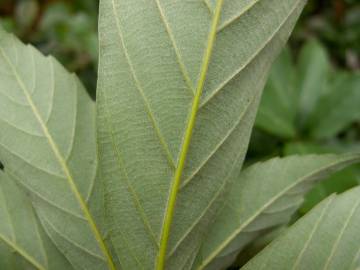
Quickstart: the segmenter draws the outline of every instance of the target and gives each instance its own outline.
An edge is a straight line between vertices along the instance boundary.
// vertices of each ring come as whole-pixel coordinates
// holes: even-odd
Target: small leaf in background
[[[317,103],[326,90],[328,77],[329,76],[330,68],[329,60],[326,52],[319,42],[312,40],[303,47],[300,54],[298,62],[297,78],[300,98],[299,103],[299,116],[300,122],[303,127],[306,127],[308,118],[313,112],[317,105]]]
[[[347,128],[354,122],[360,122],[360,73],[336,73],[331,81],[329,85],[329,91],[321,97],[313,114],[310,120],[311,134],[313,138],[318,139],[330,138],[337,135],[338,133]]]
[[[359,251],[360,247],[360,186],[343,194],[336,196],[332,196],[324,201],[293,225],[284,233],[274,241],[242,268],[242,270],[257,270],[261,269],[274,270],[284,270],[295,269],[299,270],[318,269],[337,270],[341,269],[356,270],[360,268],[360,255]]]
[[[257,115],[256,126],[265,130],[270,133],[286,138],[293,138],[296,134],[295,121],[297,112],[298,96],[295,81],[295,69],[291,57],[291,52],[287,47],[274,63],[266,86],[262,98],[260,108]]]

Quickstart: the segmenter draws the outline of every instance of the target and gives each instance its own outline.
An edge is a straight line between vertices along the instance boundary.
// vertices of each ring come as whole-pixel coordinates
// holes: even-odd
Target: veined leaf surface
[[[6,174],[0,171],[0,269],[22,270],[27,269],[45,270],[74,269],[68,261],[56,248],[43,230],[37,218],[29,200],[25,195]]]
[[[304,5],[306,0],[249,0],[243,1],[213,0],[180,1],[166,0],[102,0],[100,6],[100,49],[98,95],[98,137],[101,163],[106,189],[107,222],[114,247],[124,269],[190,269],[206,232],[222,201],[224,192],[241,168],[262,90],[270,65],[286,41]]]
[[[0,30],[0,150],[0,159],[5,166],[6,172],[24,188],[30,195],[44,228],[52,240],[77,269],[100,269],[113,268],[112,264],[105,246],[88,206],[93,195],[93,189],[97,172],[97,165],[95,131],[95,106],[76,77],[67,73],[53,58],[43,56],[32,47],[24,45],[13,36]]]
[[[291,217],[304,201],[305,194],[319,181],[353,163],[360,161],[360,155],[352,154],[348,155],[315,155],[293,156],[279,159],[275,158],[265,162],[255,164],[244,170],[229,192],[223,208],[198,254],[198,265],[196,269],[222,269],[233,261],[241,250],[261,233],[276,226],[287,224]]]
[[[355,270],[359,269],[360,265],[360,186],[343,194],[336,196],[332,196],[324,201],[291,227],[282,235],[266,248],[259,255],[254,257],[249,263],[242,268],[244,270],[259,270],[264,269],[275,270],[281,270],[320,269],[335,270],[342,269]]]

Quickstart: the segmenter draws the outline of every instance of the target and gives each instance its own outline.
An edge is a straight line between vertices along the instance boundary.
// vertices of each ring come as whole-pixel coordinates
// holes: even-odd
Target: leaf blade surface
[[[0,218],[1,222],[0,227],[0,240],[2,248],[0,248],[0,263],[1,269],[12,269],[16,270],[29,269],[45,270],[74,269],[67,260],[57,249],[52,243],[43,230],[30,202],[24,193],[18,188],[13,180],[9,176],[0,171]]]
[[[97,172],[97,165],[95,133],[95,110],[94,105],[79,81],[74,75],[70,75],[52,57],[45,57],[30,46],[25,46],[13,36],[0,29],[0,74],[2,83],[0,87],[1,100],[0,123],[2,130],[0,134],[0,157],[6,168],[8,174],[31,194],[31,198],[42,224],[50,237],[59,248],[77,268],[87,267],[87,269],[112,267],[112,263],[102,239],[98,228],[88,206],[88,200],[92,195]],[[70,248],[74,252],[67,252]],[[83,255],[78,256],[77,252]]]
[[[246,150],[256,111],[269,67],[290,33],[305,1],[252,1],[238,2],[224,1],[219,25],[216,32],[216,39],[207,71],[202,68],[203,58],[209,45],[207,41],[218,5],[222,1],[132,1],[102,0],[100,10],[100,62],[98,92],[98,136],[101,163],[106,188],[107,222],[115,249],[125,268],[153,268],[158,255],[169,194],[174,184],[173,179],[180,179],[179,191],[175,193],[176,205],[167,246],[166,269],[180,269],[191,266],[207,228],[221,204],[223,193],[240,169]],[[200,94],[199,108],[192,118],[191,108],[196,102],[196,94]],[[190,119],[195,119],[193,123],[191,143],[186,137]],[[183,169],[179,166],[185,159],[182,148],[188,141],[189,147]],[[191,91],[193,85],[200,85],[204,83],[202,93]],[[180,178],[174,178],[175,171],[181,172]],[[273,6],[280,7],[274,11]]]
[[[360,203],[359,198],[360,190],[358,187],[339,195],[334,195],[324,201],[293,225],[286,232],[267,247],[257,256],[255,257],[246,265],[241,269],[261,269],[265,264],[267,269],[307,269],[311,268],[316,269],[356,269],[360,266],[359,255],[360,253],[359,238]]]
[[[237,181],[232,187],[225,202],[224,207],[220,213],[198,255],[198,269],[217,269],[222,264],[230,263],[244,247],[264,231],[287,223],[296,210],[300,207],[308,190],[315,186],[316,182],[349,165],[359,161],[359,155],[306,155],[302,156],[292,156],[280,159],[275,158],[263,163],[255,164],[244,170]]]

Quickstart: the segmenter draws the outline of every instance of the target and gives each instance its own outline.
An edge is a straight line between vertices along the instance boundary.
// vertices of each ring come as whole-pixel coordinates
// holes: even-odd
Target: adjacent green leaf
[[[100,8],[100,61],[98,91],[98,138],[103,171],[106,188],[107,222],[114,247],[124,269],[190,269],[208,228],[221,204],[224,190],[238,173],[243,161],[261,93],[270,65],[286,41],[306,1],[302,0],[257,0],[235,1],[211,0],[187,1],[159,0],[102,0]]]
[[[329,175],[355,162],[360,161],[360,155],[307,155],[305,156],[293,156],[280,159],[276,158],[263,163],[254,164],[242,172],[239,178],[232,187],[226,199],[224,207],[219,215],[198,255],[198,269],[220,269],[232,262],[243,248],[265,230],[277,226],[286,224],[290,219],[293,213],[299,208],[307,191],[315,185],[316,181],[325,178]]]
[[[336,135],[355,121],[360,121],[360,74],[356,73],[352,74],[346,73],[337,73],[329,86],[330,89],[327,94],[320,99],[311,119],[311,136],[317,139],[320,139],[332,137]]]
[[[335,270],[342,269],[355,270],[359,269],[360,265],[360,186],[339,196],[332,196],[326,200],[292,226],[286,233],[281,236],[266,248],[246,265],[242,270],[254,270],[267,269],[271,270],[306,269],[320,269]]]
[[[314,188],[306,194],[305,200],[299,211],[302,215],[306,213],[325,198],[334,193],[340,193],[345,191],[360,184],[360,164],[355,164],[330,176],[314,186]],[[286,144],[285,153],[287,155],[301,154],[302,155],[314,153],[318,154],[337,153],[360,152],[360,145],[352,144],[348,146],[341,144],[323,144],[304,142],[298,142],[294,143]]]
[[[22,270],[27,269],[47,270],[74,269],[65,258],[55,247],[42,229],[30,203],[27,197],[19,189],[12,180],[2,172],[0,172],[0,269]]]
[[[315,109],[320,98],[327,90],[327,82],[329,77],[330,67],[328,57],[324,48],[316,41],[314,40],[307,43],[303,48],[300,54],[298,70],[298,84],[300,97],[299,104],[299,111],[301,123],[306,127],[308,119]]]
[[[295,70],[289,49],[286,49],[275,62],[272,67],[269,78],[264,90],[256,121],[256,126],[272,134],[287,138],[291,138],[296,135],[295,120],[296,120],[298,105],[298,95],[295,78]]]
[[[44,57],[32,47],[21,44],[15,37],[0,30],[0,129],[0,160],[5,166],[6,172],[22,186],[30,195],[40,220],[51,239],[77,269],[105,269],[108,263],[109,269],[113,267],[100,234],[100,229],[96,226],[87,204],[93,195],[97,169],[95,130],[95,106],[78,80],[74,75],[69,75],[52,57]]]
[[[309,191],[305,198],[305,200],[299,211],[300,214],[304,214],[311,210],[315,206],[324,199],[330,195],[334,193],[341,193],[359,185],[360,174],[359,173],[359,165],[354,165],[342,171],[337,173],[326,179]]]

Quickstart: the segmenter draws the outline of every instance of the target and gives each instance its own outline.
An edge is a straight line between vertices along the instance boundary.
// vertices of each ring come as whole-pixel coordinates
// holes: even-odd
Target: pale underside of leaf
[[[264,1],[247,1],[236,13],[227,11],[226,17],[222,18],[222,1],[173,2],[164,0],[155,0],[146,2],[134,1],[103,0],[100,9],[100,61],[98,93],[98,133],[101,161],[106,183],[108,222],[111,237],[123,267],[152,268],[157,258],[158,269],[177,269],[192,263],[193,254],[204,236],[205,224],[213,218],[228,184],[241,166],[254,116],[269,65],[287,37],[304,1],[284,5],[278,10],[282,20],[275,19],[273,28],[255,39],[256,45],[247,51],[239,45],[239,51],[244,50],[243,54],[238,53],[239,62],[226,70],[225,76],[212,80],[223,67],[218,63],[221,53],[226,52],[226,47],[217,47],[226,40],[225,36],[235,36],[234,29],[246,21],[266,23],[256,14],[256,10],[271,11]],[[208,187],[209,191],[199,196],[200,201],[190,195],[190,190],[201,185]],[[227,165],[210,175],[210,165],[222,163]],[[182,254],[179,253],[192,238],[195,245]],[[233,113],[226,120],[215,119],[216,115]],[[197,209],[185,216],[184,210],[191,205]],[[195,35],[189,30],[193,27],[201,31]],[[210,135],[215,133],[216,137],[206,137],[206,129]],[[186,22],[187,29],[179,22]]]
[[[1,122],[7,126],[7,133],[20,132],[23,138],[22,150],[19,146],[8,143],[10,138],[6,133],[2,134],[0,145],[3,150],[1,154],[6,164],[8,172],[24,187],[28,187],[31,192],[44,203],[38,210],[36,202],[35,205],[41,216],[45,217],[41,211],[46,207],[55,205],[41,193],[45,191],[36,190],[29,185],[38,177],[31,173],[36,172],[48,175],[48,180],[56,185],[60,178],[67,187],[70,193],[65,196],[72,196],[77,205],[71,207],[80,209],[80,213],[72,213],[72,210],[65,209],[62,205],[56,205],[55,208],[87,223],[99,248],[104,253],[100,260],[107,260],[110,269],[114,269],[113,265],[98,228],[89,210],[86,201],[92,192],[93,182],[89,182],[85,197],[79,190],[72,173],[78,174],[78,172],[73,172],[70,163],[73,158],[76,138],[75,134],[76,128],[74,123],[65,133],[64,138],[58,138],[63,134],[51,132],[49,126],[54,129],[53,122],[54,100],[57,93],[59,80],[63,76],[67,76],[67,83],[73,87],[65,90],[70,92],[70,97],[74,97],[70,105],[74,104],[69,113],[74,112],[74,118],[70,123],[66,124],[59,119],[58,125],[67,125],[73,123],[79,115],[77,102],[84,102],[83,106],[88,106],[86,110],[92,106],[88,97],[84,97],[83,89],[78,88],[80,84],[73,75],[69,75],[51,58],[45,58],[29,46],[24,46],[12,36],[2,31],[0,38],[1,44],[0,55],[3,60],[0,66],[4,84],[0,89],[2,95],[6,97],[2,102],[5,108],[22,107],[17,117],[22,116],[22,121],[15,122],[11,113],[5,119],[6,111],[1,111]],[[27,175],[17,169],[22,162],[27,169],[33,171]],[[63,149],[63,140],[68,136],[67,151],[59,148],[59,139]],[[46,88],[40,81],[40,75],[50,75],[44,83],[48,84]],[[37,149],[37,156],[30,156],[35,153],[30,149],[37,144],[42,146]],[[20,56],[29,62],[20,67]],[[25,151],[25,148],[30,148],[22,158],[18,151]],[[47,166],[53,168],[50,170],[37,164],[44,164],[48,161]],[[44,154],[40,148],[45,148],[48,153]],[[38,74],[46,69],[48,74]],[[30,71],[23,72],[28,66]],[[28,125],[23,119],[28,119]],[[92,123],[86,123],[87,127]],[[86,152],[95,151],[90,149]],[[34,139],[33,143],[28,141]],[[10,86],[15,88],[10,90]],[[81,100],[77,99],[81,95]],[[22,115],[26,109],[26,114]]]
[[[255,233],[250,239],[257,236],[260,231],[269,228],[282,224],[286,224],[289,220],[291,216],[301,204],[306,191],[310,189],[317,181],[324,178],[334,172],[359,161],[359,155],[334,156],[330,155],[318,156],[310,155],[308,156],[290,157],[280,160],[275,159],[261,165],[256,164],[244,171],[243,175],[240,175],[239,182],[233,187],[233,191],[229,194],[223,213],[219,216],[218,221],[212,232],[209,241],[204,243],[206,249],[204,249],[200,265],[197,269],[205,269],[217,256],[220,261],[228,254],[236,251],[236,246],[229,249],[230,244],[241,236],[250,233]],[[244,199],[247,197],[246,193],[252,194],[246,184],[247,181],[254,182],[253,187],[259,185],[263,185],[263,190],[268,191],[269,196],[258,208],[251,210],[253,213],[245,213],[243,209],[252,199]],[[272,215],[276,215],[283,212],[287,215],[284,217],[280,216],[276,219],[268,222],[266,226],[262,225],[259,230],[256,227],[256,221],[266,215],[263,222]],[[230,223],[239,218],[239,222],[226,229],[221,230],[222,224]],[[274,187],[279,186],[278,190],[270,196],[271,189],[268,185]],[[286,185],[279,185],[284,177],[288,178]],[[239,252],[241,242],[239,242],[237,252]],[[271,177],[275,180],[265,179]],[[264,181],[263,184],[259,181]]]
[[[267,247],[257,256],[252,259],[243,269],[265,269],[286,269],[296,270],[309,268],[326,270],[347,269],[355,270],[360,266],[358,258],[360,248],[358,232],[360,216],[360,209],[359,188],[355,188],[343,194],[331,196],[289,228],[287,231]],[[281,258],[278,254],[282,254]]]
[[[74,269],[68,261],[52,243],[43,231],[29,199],[27,197],[15,183],[10,176],[0,171],[0,218],[1,222],[0,227],[0,242],[3,242],[8,248],[8,253],[0,251],[0,256],[2,261],[7,261],[8,264],[5,269],[17,269],[21,270],[28,267],[32,267],[38,270],[56,270],[59,268]]]

